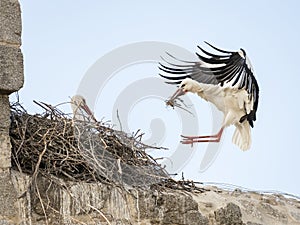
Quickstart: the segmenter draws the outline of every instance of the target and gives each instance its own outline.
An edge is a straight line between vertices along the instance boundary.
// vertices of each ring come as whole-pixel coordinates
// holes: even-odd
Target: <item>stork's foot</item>
[[[183,140],[182,138],[181,143],[184,144],[191,144],[192,148],[194,143],[207,142],[219,142],[220,140],[221,139],[215,136],[216,135],[209,136],[209,139],[208,136],[184,136],[182,135]]]
[[[221,138],[223,132],[223,128],[222,127],[218,133],[214,135],[200,136],[187,136],[181,135],[181,136],[183,139],[181,141],[182,144],[191,144],[192,147],[194,143],[205,142],[219,142]]]

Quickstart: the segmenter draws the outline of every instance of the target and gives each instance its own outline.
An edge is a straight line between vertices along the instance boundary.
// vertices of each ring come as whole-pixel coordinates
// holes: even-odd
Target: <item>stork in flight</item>
[[[253,127],[253,123],[256,119],[256,112],[258,107],[259,93],[259,89],[257,81],[254,76],[254,72],[249,59],[242,48],[238,51],[229,51],[223,50],[206,42],[204,42],[219,53],[215,54],[198,47],[203,54],[196,53],[200,61],[184,61],[169,55],[180,62],[180,64],[171,63],[166,61],[167,65],[160,63],[159,69],[163,72],[159,75],[170,81],[165,83],[175,84],[179,84],[179,88],[171,97],[168,102],[172,105],[177,98],[188,92],[196,93],[205,100],[215,105],[224,115],[222,125],[218,133],[214,135],[200,136],[183,136],[182,144],[191,144],[199,142],[220,142],[224,128],[233,124],[236,128],[231,141],[238,146],[241,150],[248,150],[251,145],[251,130],[250,126]]]

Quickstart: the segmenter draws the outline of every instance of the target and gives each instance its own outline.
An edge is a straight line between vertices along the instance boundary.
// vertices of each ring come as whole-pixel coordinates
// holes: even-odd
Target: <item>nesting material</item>
[[[163,148],[145,145],[141,141],[142,134],[138,132],[134,134],[129,134],[115,130],[107,123],[76,120],[71,119],[70,116],[64,113],[57,108],[48,104],[35,102],[45,111],[41,114],[31,115],[18,103],[11,105],[11,127],[10,132],[12,147],[12,162],[13,168],[22,172],[36,176],[38,174],[59,177],[66,181],[103,182],[120,186],[126,186],[148,188],[150,187],[179,189],[191,191],[197,189],[193,182],[185,181],[174,181],[156,160],[146,153],[146,149],[166,150]]]

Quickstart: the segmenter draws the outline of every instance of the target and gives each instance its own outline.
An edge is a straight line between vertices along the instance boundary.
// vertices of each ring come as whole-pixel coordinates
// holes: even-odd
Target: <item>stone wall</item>
[[[280,194],[264,194],[255,192],[243,191],[238,189],[229,191],[212,186],[203,186],[203,192],[199,193],[168,189],[163,191],[151,190],[139,190],[132,188],[123,189],[101,183],[69,182],[65,182],[59,179],[54,182],[44,178],[39,177],[36,185],[40,192],[35,195],[33,191],[24,193],[27,189],[31,179],[29,176],[13,171],[12,175],[15,186],[17,190],[18,196],[23,196],[18,201],[21,215],[19,221],[25,221],[29,224],[46,224],[46,220],[49,224],[79,224],[144,225],[272,225],[300,225],[300,199],[288,198]]]
[[[0,0],[0,111],[1,109],[0,115],[0,223],[3,224],[1,221],[11,221],[8,223],[15,223],[15,220],[18,216],[18,212],[16,209],[17,194],[14,188],[9,171],[11,164],[11,147],[9,134],[10,120],[9,94],[19,90],[23,85],[23,57],[20,49],[21,43],[21,12],[19,2],[16,0]]]
[[[10,155],[11,149],[9,137],[10,115],[9,100],[8,95],[13,92],[18,91],[23,85],[24,80],[23,77],[23,57],[20,49],[21,43],[21,13],[18,1],[12,0],[1,0],[0,3],[0,107],[1,111],[0,116],[0,145],[1,149],[0,154],[0,171],[7,171],[11,164],[10,161]]]

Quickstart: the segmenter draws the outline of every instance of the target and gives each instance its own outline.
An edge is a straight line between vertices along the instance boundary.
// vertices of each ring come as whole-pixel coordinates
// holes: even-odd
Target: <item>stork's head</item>
[[[194,93],[198,91],[198,86],[199,86],[197,82],[196,81],[191,79],[192,78],[187,78],[183,80],[180,84],[179,88],[181,88],[182,89],[184,93],[190,92]]]
[[[86,100],[80,95],[74,95],[71,99],[71,104],[76,106],[79,107],[77,106],[82,106],[86,104]]]
[[[89,116],[93,116],[93,114],[91,110],[89,108],[86,103],[86,100],[80,95],[76,95],[71,98],[71,107],[73,111],[74,117],[79,113],[79,115],[82,108]]]
[[[191,92],[195,93],[197,90],[197,82],[189,78],[187,78],[183,80],[180,84],[178,89],[177,90],[170,99],[170,100],[174,100],[179,97],[187,93],[187,92]]]

